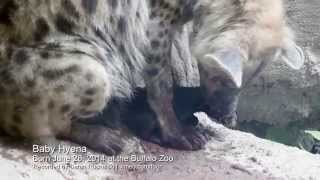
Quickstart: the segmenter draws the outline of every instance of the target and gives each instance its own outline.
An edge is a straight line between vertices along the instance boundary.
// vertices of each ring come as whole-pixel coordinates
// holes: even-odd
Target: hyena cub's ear
[[[305,59],[305,57],[302,49],[298,46],[296,44],[293,40],[287,40],[285,44],[285,46],[281,51],[281,59],[285,61],[285,63],[289,65],[292,68],[297,70],[301,68],[303,66]]]
[[[222,50],[216,51],[215,53],[211,54],[207,54],[204,56],[207,63],[208,63],[216,69],[223,72],[224,74],[225,72],[229,79],[230,78],[237,88],[240,88],[242,84],[242,79],[243,73],[242,64],[244,60],[243,56],[241,55],[240,51],[239,51],[235,49],[224,49]]]

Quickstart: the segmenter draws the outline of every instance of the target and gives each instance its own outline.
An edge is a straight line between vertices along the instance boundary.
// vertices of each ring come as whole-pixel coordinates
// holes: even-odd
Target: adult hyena
[[[85,118],[102,110],[110,99],[126,99],[132,96],[132,90],[138,83],[139,77],[143,77],[146,84],[148,101],[155,114],[160,131],[160,143],[182,149],[198,149],[198,137],[194,136],[190,138],[184,136],[175,116],[172,106],[172,79],[169,66],[171,39],[176,30],[197,15],[205,20],[217,17],[212,4],[219,3],[215,1],[173,0],[140,0],[134,1],[124,0],[120,1],[76,0],[41,1],[37,0],[8,0],[0,2],[1,69],[1,114],[2,128],[11,135],[22,136],[32,138],[62,136],[70,138],[78,142],[87,144],[96,149],[100,149],[112,155],[120,149],[117,134],[108,129],[76,123],[72,123],[71,119]],[[226,67],[213,61],[212,54],[195,51],[201,63],[204,56],[209,68],[214,64],[228,74],[235,74]],[[239,5],[247,2],[231,0],[219,7],[248,7]],[[215,32],[213,27],[208,33],[214,37],[223,34]],[[210,42],[221,42],[216,39],[212,38]],[[253,37],[249,42],[255,41],[258,37]],[[233,25],[227,23],[226,27],[233,27]],[[208,48],[212,53],[217,50]],[[207,88],[218,87],[213,85]],[[236,57],[235,64],[239,61]],[[240,81],[235,81],[237,86]],[[205,72],[213,72],[211,69]],[[259,23],[254,22],[253,26]]]
[[[42,140],[54,137],[66,137],[80,143],[88,144],[92,148],[101,150],[109,154],[116,154],[121,148],[120,136],[110,129],[77,123],[77,119],[90,117],[100,111],[113,99],[127,99],[133,96],[132,90],[139,84],[139,77],[143,77],[148,90],[148,101],[155,112],[162,129],[162,141],[174,148],[191,149],[191,145],[183,136],[179,136],[179,130],[176,126],[176,118],[171,107],[172,91],[172,79],[167,62],[170,50],[170,37],[176,27],[180,26],[191,17],[195,1],[163,0],[110,0],[106,1],[96,0],[7,0],[0,2],[0,88],[1,92],[0,111],[1,128],[10,135]]]
[[[304,55],[300,47],[297,46],[294,41],[294,34],[287,24],[283,4],[281,0],[239,0],[209,1],[203,1],[201,7],[203,13],[194,21],[195,25],[195,32],[193,37],[192,52],[198,61],[204,97],[204,110],[212,117],[230,126],[235,126],[236,122],[236,109],[239,95],[242,87],[246,86],[255,77],[271,62],[275,60],[284,60],[291,68],[298,69],[304,64]]]
[[[223,1],[211,0],[199,1],[199,5],[196,10],[193,17],[193,22],[188,25],[183,33],[190,33],[190,36],[178,36],[189,38],[191,53],[197,60],[200,72],[201,88],[192,88],[186,89],[178,88],[175,98],[177,116],[181,118],[182,124],[186,124],[185,119],[189,119],[195,111],[203,111],[207,112],[209,116],[230,127],[236,126],[236,110],[239,96],[241,89],[246,85],[271,62],[275,60],[284,60],[291,68],[298,69],[303,65],[304,57],[302,50],[294,43],[294,37],[293,33],[287,25],[282,1],[276,0],[227,0]],[[133,124],[131,120],[128,124],[142,137],[150,137],[154,139],[157,134],[157,125],[150,120],[155,117],[145,103],[146,96],[142,92],[139,97],[134,100],[130,108],[139,105],[145,109],[130,110],[127,116],[140,123],[139,125]],[[203,138],[196,138],[199,143],[198,145],[204,146]],[[177,47],[185,47],[178,44],[173,44]],[[187,51],[186,49],[182,50],[180,48],[180,52]],[[144,119],[150,119],[146,123]],[[176,42],[187,42],[189,41],[177,41]]]

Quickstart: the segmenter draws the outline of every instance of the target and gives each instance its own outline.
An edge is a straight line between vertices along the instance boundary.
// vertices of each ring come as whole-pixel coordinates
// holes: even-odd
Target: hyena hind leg
[[[102,111],[105,107],[111,96],[111,85],[104,67],[91,57],[83,54],[69,54],[60,50],[52,51],[44,49],[18,48],[12,48],[12,59],[9,65],[1,68],[5,69],[0,73],[7,75],[0,77],[0,82],[4,87],[7,92],[0,102],[2,118],[5,121],[1,125],[9,134],[24,137],[30,139],[45,139],[59,137],[66,138],[77,143],[86,145],[90,148],[112,155],[119,152],[121,148],[114,146],[114,143],[121,145],[121,139],[112,131],[108,129],[95,131],[94,128],[86,128],[72,124],[72,119],[84,118]],[[98,141],[93,141],[92,136],[80,136],[87,131],[102,136],[107,138],[99,138]],[[11,85],[2,83],[11,80]],[[24,63],[17,65],[17,63],[22,61],[22,57]],[[103,150],[99,144],[104,144]],[[16,61],[19,54],[20,61]],[[84,137],[81,140],[78,136]],[[8,66],[13,67],[9,69]],[[47,142],[40,142],[45,144]]]
[[[18,94],[16,90],[15,95],[9,95],[9,93],[5,92],[1,94],[0,107],[0,114],[1,128],[7,136],[9,135],[18,139],[27,139],[29,143],[40,144],[47,144],[54,145],[57,143],[55,139],[55,135],[49,125],[49,115],[47,110],[44,105],[45,101],[38,96],[33,96],[25,97]]]

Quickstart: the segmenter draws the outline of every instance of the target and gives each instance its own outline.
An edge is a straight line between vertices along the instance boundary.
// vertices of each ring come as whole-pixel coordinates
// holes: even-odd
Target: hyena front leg
[[[146,79],[147,97],[148,102],[151,108],[156,115],[157,123],[160,129],[160,139],[151,139],[157,143],[171,147],[180,149],[191,150],[192,146],[188,140],[182,135],[182,131],[179,123],[175,115],[172,104],[173,96],[172,80],[172,76],[170,72],[171,69],[166,66],[162,67],[153,67],[147,71],[148,79]]]
[[[151,44],[151,48],[148,55],[146,73],[145,78],[147,93],[147,99],[152,111],[155,113],[160,131],[160,139],[152,139],[153,141],[157,141],[161,144],[180,149],[191,150],[200,149],[202,146],[197,139],[202,139],[200,138],[188,138],[182,134],[186,135],[190,132],[183,133],[183,129],[178,121],[173,108],[173,79],[171,63],[171,54],[172,38],[175,32],[179,30],[184,24],[192,18],[192,13],[194,9],[196,1],[191,0],[181,1],[177,0],[173,1],[160,0],[162,1],[151,1],[151,21],[149,24],[149,29],[148,34]]]
[[[100,64],[91,56],[81,53],[64,51],[62,47],[53,47],[49,45],[40,48],[14,47],[10,47],[10,53],[0,53],[7,56],[0,67],[1,76],[0,81],[2,88],[5,93],[0,94],[6,98],[1,99],[0,103],[1,123],[2,128],[10,135],[19,136],[34,140],[41,140],[41,143],[47,143],[47,139],[53,139],[57,137],[65,138],[87,146],[95,150],[111,155],[118,153],[121,149],[121,140],[117,133],[107,128],[100,128],[96,129],[91,126],[77,123],[77,118],[87,117],[103,110],[111,95],[111,85],[104,67]]]
[[[163,145],[179,149],[189,150],[193,149],[193,145],[190,143],[186,137],[182,135],[182,130],[175,114],[172,103],[173,103],[173,82],[171,70],[169,52],[170,52],[171,42],[169,38],[165,39],[157,38],[151,38],[152,50],[151,49],[152,54],[150,55],[148,60],[149,64],[148,68],[146,70],[146,74],[145,78],[147,93],[147,99],[150,106],[156,115],[157,122],[160,133],[160,139],[155,138],[151,140]]]
[[[169,59],[169,55],[171,44],[170,38],[171,34],[171,28],[169,22],[164,22],[158,19],[155,19],[150,22],[149,26],[150,28],[148,34],[151,44],[151,48],[148,53],[147,60],[148,65],[145,71],[145,80],[147,92],[147,99],[152,111],[156,114],[156,118],[160,129],[161,136],[161,140],[152,140],[155,141],[161,141],[157,143],[180,149],[192,149],[192,145],[188,142],[186,138],[181,135],[181,130],[177,121],[173,108],[172,104],[173,94],[173,83]],[[163,26],[159,25],[162,24]]]

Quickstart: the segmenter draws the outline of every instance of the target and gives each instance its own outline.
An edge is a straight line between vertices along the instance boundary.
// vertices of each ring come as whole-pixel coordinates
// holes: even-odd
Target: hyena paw
[[[111,156],[119,154],[122,151],[123,147],[123,143],[120,136],[114,133],[111,129],[105,128],[101,128],[100,131],[94,131],[94,134],[97,134],[96,139],[94,140],[89,141],[86,143],[88,147],[90,147],[95,150],[106,154]]]
[[[32,140],[28,142],[31,142],[31,144],[43,145],[47,145],[52,147],[56,147],[61,143],[53,136],[42,136],[44,137],[39,137],[31,139]]]
[[[158,144],[162,146],[176,149],[181,150],[198,150],[203,149],[205,145],[209,139],[209,136],[197,126],[183,126],[181,130],[177,131],[164,132],[160,133],[153,133],[152,135],[148,135],[146,139],[150,141]]]
[[[69,139],[75,142],[86,146],[87,146],[95,151],[104,153],[111,156],[119,154],[122,151],[124,144],[120,135],[118,132],[109,128],[97,125],[90,125],[77,122],[73,123]]]
[[[187,138],[188,142],[192,145],[192,150],[198,150],[203,149],[206,144],[210,138],[209,134],[205,132],[203,127],[200,124],[195,126],[194,125],[190,125],[183,127],[183,135]]]
[[[162,145],[166,147],[172,148],[180,150],[193,150],[193,146],[192,142],[191,142],[184,136],[180,133],[177,133],[173,134],[173,133],[169,135],[165,135],[165,139],[163,134],[161,140],[160,145]]]

